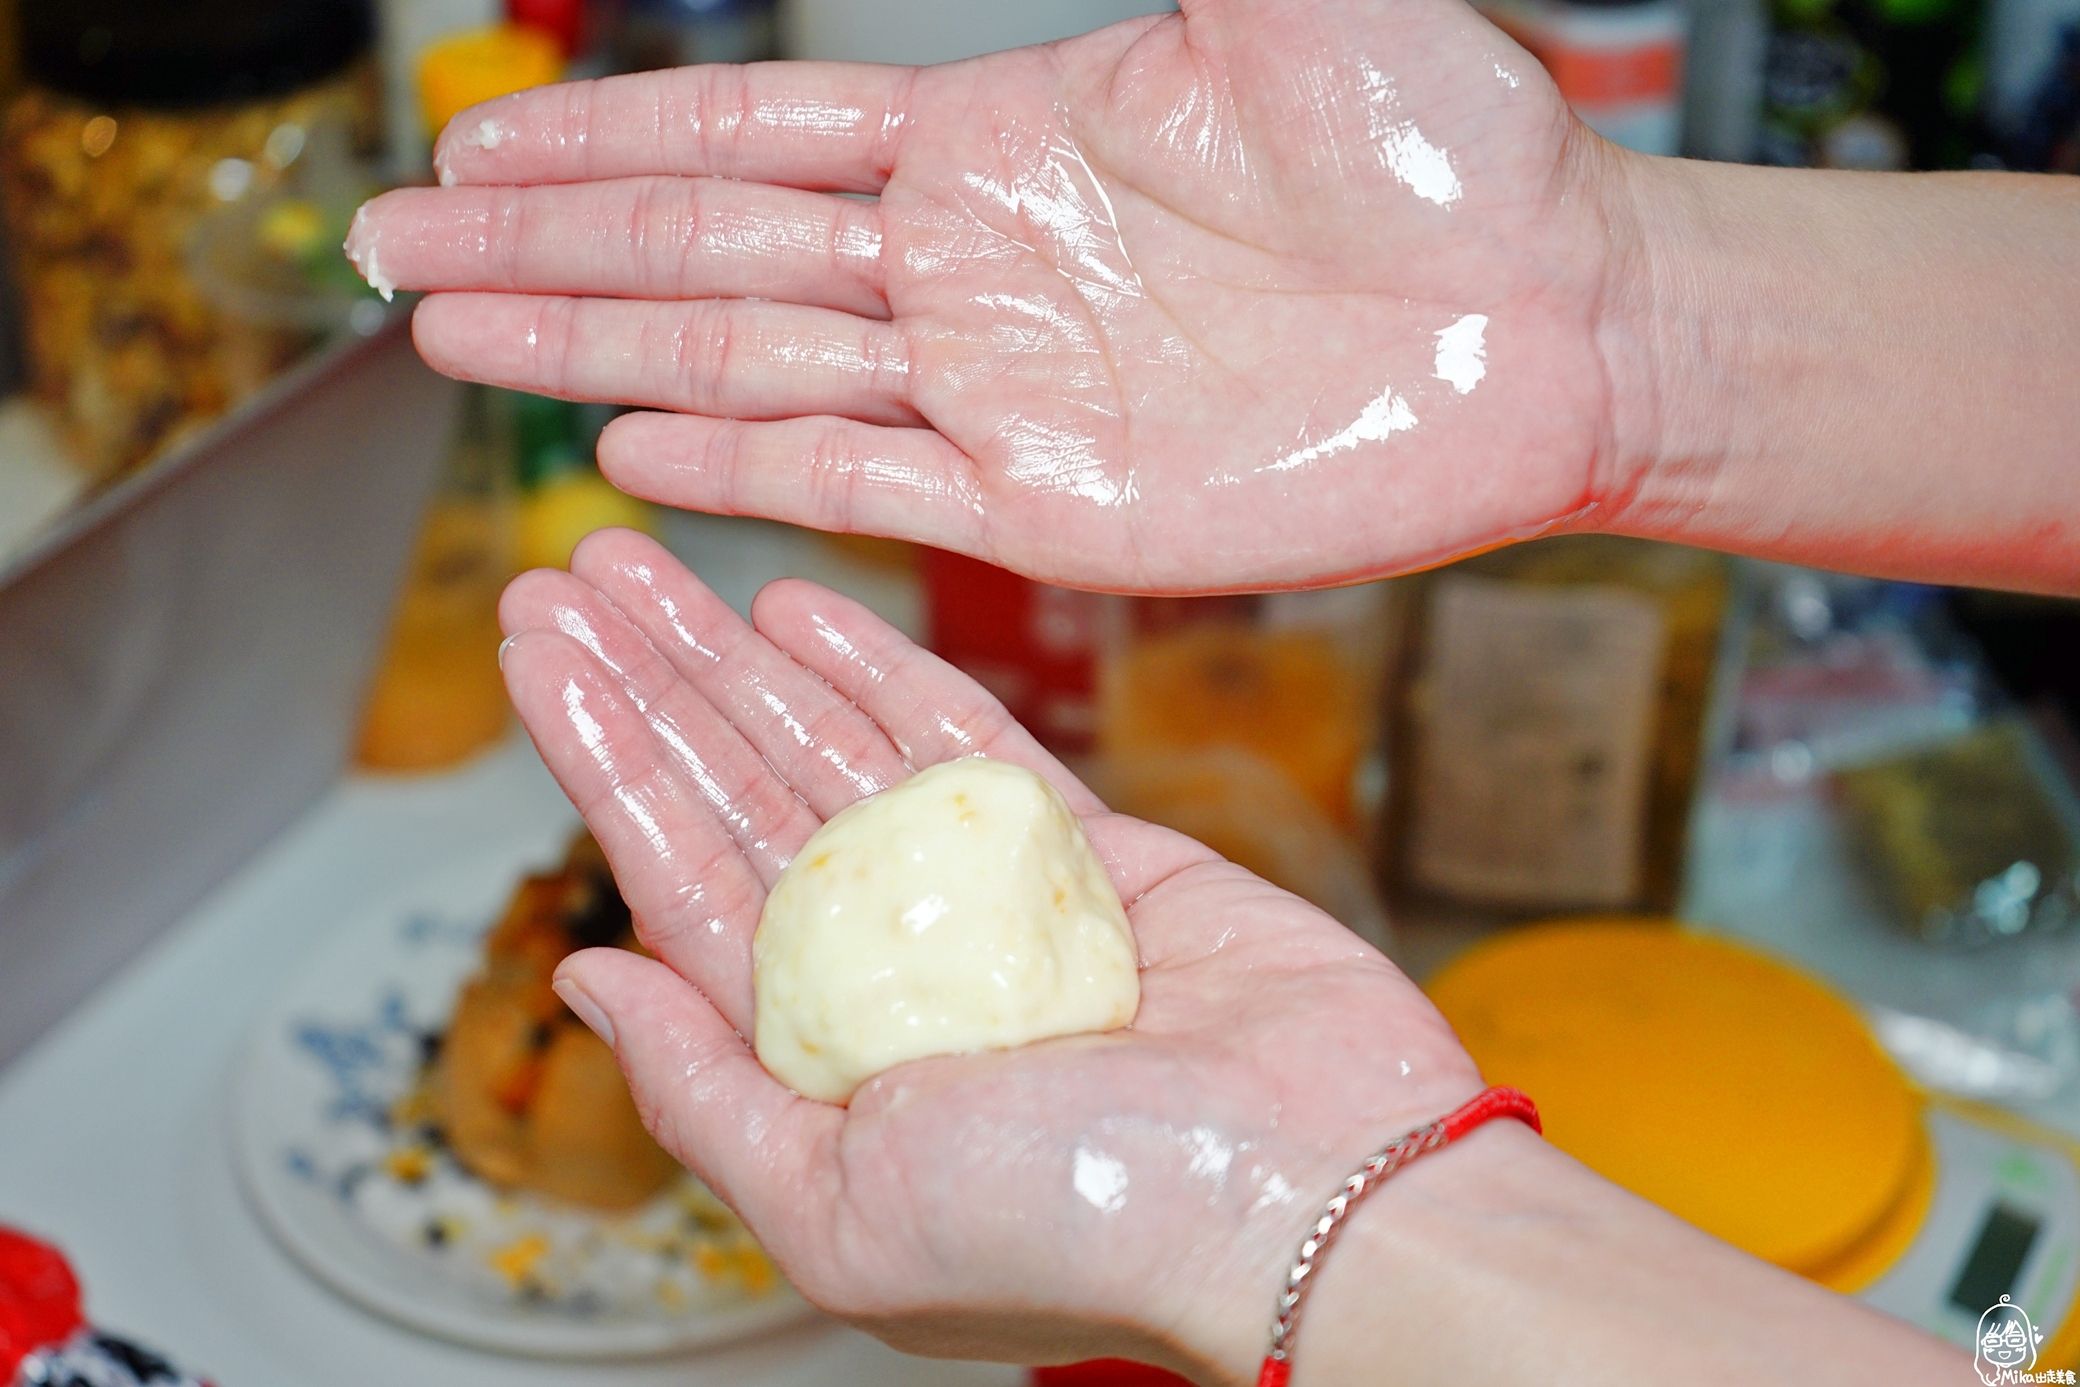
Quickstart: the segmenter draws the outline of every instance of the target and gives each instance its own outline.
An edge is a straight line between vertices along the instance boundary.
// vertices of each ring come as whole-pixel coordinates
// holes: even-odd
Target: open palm
[[[1192,1367],[1219,1357],[1249,1362],[1298,1233],[1359,1158],[1478,1092],[1480,1078],[1437,1012],[1389,962],[1322,912],[1171,831],[1110,813],[975,684],[845,598],[793,579],[766,589],[748,626],[651,540],[606,530],[581,545],[571,571],[523,576],[505,597],[506,677],[529,731],[609,854],[653,959],[608,949],[574,955],[559,974],[599,1008],[651,1131],[728,1199],[812,1300],[915,1351],[1047,1359],[1121,1351]],[[845,1109],[793,1096],[752,1055],[751,942],[768,885],[825,818],[924,766],[975,753],[1024,765],[1051,779],[1078,813],[1129,910],[1143,964],[1141,1010],[1129,1030],[902,1065],[865,1084]],[[1188,1324],[1219,1323],[1232,1342],[1212,1343]]]
[[[685,69],[526,92],[464,113],[440,141],[443,188],[396,191],[367,208],[349,245],[362,267],[404,287],[440,291],[418,310],[420,349],[441,370],[511,386],[675,410],[625,417],[602,440],[601,464],[626,489],[673,504],[923,540],[1059,582],[1169,592],[1321,582],[1410,567],[1525,534],[1579,511],[1611,483],[1612,391],[1598,334],[1613,290],[1605,149],[1574,121],[1535,62],[1458,0],[1187,0],[1182,13],[1122,24],[1058,44],[927,69],[820,64]]]

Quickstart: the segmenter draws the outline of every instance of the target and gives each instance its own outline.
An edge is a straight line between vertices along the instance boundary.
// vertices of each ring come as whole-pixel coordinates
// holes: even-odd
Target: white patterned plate
[[[611,1216],[491,1189],[413,1131],[392,1128],[390,1110],[415,1081],[428,1036],[441,1030],[459,985],[477,968],[480,943],[522,872],[508,850],[461,861],[409,884],[335,933],[265,1015],[248,1041],[232,1095],[233,1147],[243,1189],[272,1233],[302,1265],[341,1294],[395,1321],[446,1339],[516,1355],[601,1359],[657,1355],[750,1335],[814,1313],[777,1275],[735,1218],[690,1175],[631,1215]]]

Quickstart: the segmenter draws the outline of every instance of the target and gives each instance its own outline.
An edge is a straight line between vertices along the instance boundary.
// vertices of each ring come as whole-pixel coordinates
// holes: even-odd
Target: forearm
[[[1505,1121],[1395,1175],[1360,1208],[1326,1257],[1304,1310],[1295,1356],[1294,1387],[1384,1387],[1388,1384],[1474,1380],[1542,1387],[1655,1380],[1673,1373],[1702,1383],[1834,1383],[1854,1378],[1903,1386],[1954,1383],[1967,1366],[1963,1356],[1916,1330],[1737,1252],[1607,1183],[1525,1131]],[[1226,1365],[1236,1381],[1254,1381],[1254,1363]]]
[[[1588,526],[1771,558],[1922,580],[2080,593],[2080,179],[2000,174],[1886,175],[1755,169],[1607,153],[1617,193],[1612,217],[1616,274],[1602,336],[1613,392],[1614,433]]]

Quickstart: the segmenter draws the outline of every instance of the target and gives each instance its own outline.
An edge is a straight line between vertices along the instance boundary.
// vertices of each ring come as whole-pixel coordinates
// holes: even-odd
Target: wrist
[[[1830,259],[1839,249],[1827,228],[1825,185],[1798,185],[1797,172],[1638,155],[1612,149],[1607,208],[1612,270],[1599,339],[1611,388],[1611,434],[1588,527],[1611,532],[1749,551],[1758,547],[1754,526],[1782,495],[1761,480],[1814,429],[1813,402],[1826,397],[1828,365],[1853,357],[1856,306],[1837,301],[1855,271]]]
[[[2071,439],[2080,422],[2070,365],[2080,344],[2080,284],[2063,265],[2080,247],[2080,191],[2067,179],[2008,174],[1868,174],[1759,168],[1640,156],[1601,150],[1610,271],[1597,335],[1610,389],[1609,435],[1582,527],[1884,576],[2061,590],[2080,569],[2080,534],[2062,520],[2080,505],[2080,475],[2071,466]]]
[[[1399,1172],[1363,1202],[1318,1267],[1292,1348],[1292,1387],[1370,1387],[1374,1384],[1458,1380],[1468,1369],[1464,1345],[1481,1341],[1480,1322],[1509,1311],[1484,1254],[1490,1227],[1538,1219],[1545,1214],[1534,1191],[1552,1174],[1545,1163],[1557,1154],[1525,1126],[1506,1120],[1491,1123]]]
[[[1705,314],[1696,228],[1703,191],[1698,184],[1700,170],[1708,180],[1713,166],[1639,155],[1598,141],[1599,188],[1608,243],[1606,281],[1596,337],[1609,393],[1608,434],[1593,473],[1591,503],[1580,528],[1638,533],[1641,498],[1661,493],[1675,456],[1711,455],[1694,444],[1704,431],[1695,417],[1702,395],[1698,356],[1725,353],[1732,324]]]
[[[1277,1203],[1261,1198],[1242,1227],[1220,1242],[1224,1255],[1184,1290],[1176,1340],[1188,1350],[1170,1364],[1191,1372],[1200,1383],[1250,1387],[1258,1381],[1289,1272],[1327,1203],[1368,1160],[1391,1143],[1424,1129],[1484,1090],[1476,1078],[1462,1091],[1457,1087],[1433,1109],[1365,1127],[1353,1140],[1314,1151],[1304,1171],[1287,1168]],[[1454,1163],[1470,1152],[1495,1151],[1499,1144],[1481,1138],[1490,1128],[1517,1128],[1533,1153],[1545,1148],[1519,1120],[1506,1113],[1479,1117],[1443,1148],[1420,1149],[1358,1199],[1313,1266],[1308,1298],[1299,1311],[1297,1332],[1286,1347],[1318,1364],[1365,1363],[1377,1357],[1379,1321],[1370,1304],[1328,1307],[1336,1323],[1320,1332],[1329,1345],[1317,1350],[1314,1323],[1321,1268],[1349,1266],[1335,1275],[1367,1290],[1399,1295],[1385,1268],[1391,1252],[1379,1233],[1402,1216],[1397,1212],[1376,1213],[1374,1208],[1418,1198],[1396,1187],[1461,1189],[1470,1206],[1478,1206],[1487,1171],[1454,1181],[1418,1178],[1415,1172]],[[1346,1356],[1336,1346],[1369,1343],[1371,1347]],[[1332,1375],[1310,1380],[1358,1382],[1365,1378]],[[1369,1220],[1371,1232],[1353,1233],[1361,1216]]]
[[[1683,1345],[1700,1383],[1834,1382],[1863,1367],[1875,1381],[1952,1382],[1962,1360],[1957,1352],[1909,1326],[1736,1251],[1604,1180],[1517,1122],[1488,1123],[1385,1183],[1356,1210],[1315,1277],[1293,1353],[1292,1387],[1388,1387],[1468,1378],[1511,1384],[1646,1381],[1665,1372],[1670,1345]]]

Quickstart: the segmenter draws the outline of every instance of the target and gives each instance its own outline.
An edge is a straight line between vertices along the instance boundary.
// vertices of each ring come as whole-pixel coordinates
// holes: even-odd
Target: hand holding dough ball
[[[1117,1029],[1132,1021],[1139,1003],[1136,945],[1119,898],[1069,805],[1042,777],[1015,765],[973,757],[938,765],[835,816],[810,839],[770,892],[753,945],[756,1053],[770,1073],[806,1097],[844,1104],[861,1083],[888,1068],[925,1057],[1011,1047],[1053,1036]]]

